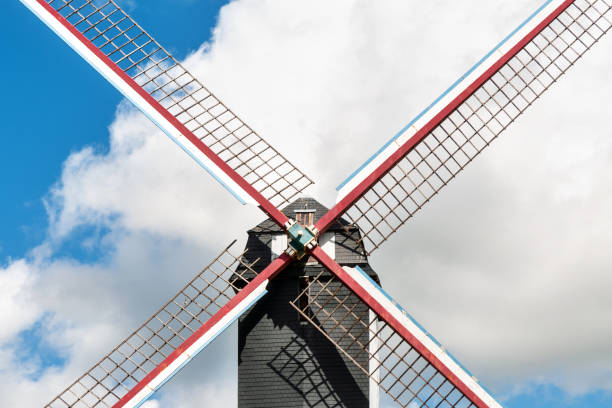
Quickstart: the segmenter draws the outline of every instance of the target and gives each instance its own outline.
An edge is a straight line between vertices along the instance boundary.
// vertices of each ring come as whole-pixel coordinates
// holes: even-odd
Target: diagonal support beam
[[[214,315],[160,364],[137,384],[111,408],[137,408],[182,368],[197,354],[241,315],[267,293],[267,284],[272,279],[292,262],[292,258],[283,254],[271,263]]]
[[[547,0],[541,8],[535,13],[508,38],[511,42],[505,41],[490,54],[454,87],[421,116],[419,120],[406,129],[383,151],[370,163],[342,186],[338,202],[314,225],[319,231],[323,232],[327,229],[362,197],[367,193],[390,171],[454,111],[498,71],[503,66],[507,63],[554,20],[577,0]]]
[[[283,214],[265,197],[214,152],[184,124],[132,78],[115,62],[82,33],[45,0],[20,0],[25,5],[78,53],[125,96],[131,101],[190,156],[205,169],[243,204],[249,203],[257,205],[283,228],[288,218]]]
[[[372,310],[416,350],[434,367],[478,408],[501,408],[494,398],[450,356],[419,327],[400,311],[392,301],[376,286],[366,277],[358,273],[348,271],[343,268],[324,251],[319,247],[315,247],[312,251],[312,255],[324,266],[334,274]]]

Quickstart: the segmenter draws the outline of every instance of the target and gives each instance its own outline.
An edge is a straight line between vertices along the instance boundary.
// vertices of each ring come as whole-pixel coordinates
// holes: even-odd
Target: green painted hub
[[[289,247],[293,249],[297,255],[298,259],[302,257],[305,253],[305,249],[307,245],[313,241],[317,242],[316,241],[316,234],[307,227],[305,227],[295,222],[287,231],[288,237],[289,237],[288,242]]]

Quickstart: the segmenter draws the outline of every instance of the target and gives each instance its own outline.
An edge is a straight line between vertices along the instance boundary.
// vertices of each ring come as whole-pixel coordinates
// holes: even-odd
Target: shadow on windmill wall
[[[326,407],[368,408],[368,403],[369,384],[368,377],[351,362],[326,338],[313,326],[301,321],[298,312],[288,303],[298,295],[298,274],[303,273],[291,268],[269,284],[269,294],[244,315],[239,324],[239,408],[262,407]]]

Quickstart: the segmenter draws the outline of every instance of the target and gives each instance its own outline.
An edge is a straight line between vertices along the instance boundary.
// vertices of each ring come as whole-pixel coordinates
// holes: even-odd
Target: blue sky
[[[45,240],[49,224],[43,200],[62,174],[62,166],[69,155],[87,146],[93,146],[96,152],[103,154],[109,151],[109,127],[116,118],[117,105],[123,100],[120,95],[45,26],[17,1],[5,4],[5,12],[0,14],[0,45],[3,51],[3,63],[0,67],[7,96],[1,101],[5,119],[0,124],[0,129],[6,144],[0,151],[0,184],[2,188],[0,236],[0,266],[28,255],[30,250]],[[228,2],[184,0],[178,1],[149,0],[145,1],[129,1],[128,7],[135,18],[180,60],[210,38],[211,30],[215,27],[220,7]],[[526,391],[513,394],[504,405],[510,408],[549,408],[612,407],[612,394],[601,390],[590,391],[585,394],[570,393],[544,379],[540,383],[534,382],[527,387],[520,381],[504,384],[504,389],[509,390],[516,387]],[[68,360],[69,351],[54,348],[45,337],[46,330],[44,322],[48,315],[43,314],[29,327],[20,332],[14,341],[18,345],[15,357],[23,364],[35,367],[27,375],[35,382],[50,368],[62,368]],[[108,255],[103,245],[93,252],[84,250],[80,240],[89,237],[106,235],[105,225],[94,225],[75,230],[53,255],[88,264]],[[415,104],[423,108],[431,98],[427,99]],[[390,134],[384,134],[379,141],[385,141]],[[527,8],[523,14],[527,15],[534,8]],[[492,45],[497,41],[493,39],[487,43]],[[437,87],[433,95],[444,87]],[[463,361],[468,368],[471,361]],[[408,114],[402,121],[411,119]]]
[[[47,220],[42,199],[61,174],[61,165],[70,153],[90,144],[102,151],[108,148],[108,128],[114,117],[116,108],[122,98],[119,92],[107,84],[103,78],[42,24],[18,1],[7,2],[5,12],[0,15],[0,42],[4,62],[0,68],[0,74],[7,79],[7,90],[14,97],[1,101],[4,116],[13,120],[0,123],[0,133],[9,135],[7,148],[0,150],[0,182],[4,196],[13,198],[0,200],[0,211],[3,215],[0,231],[0,259],[21,257],[31,248],[41,242],[46,232]],[[183,58],[209,38],[220,7],[228,1],[207,0],[200,3],[188,0],[174,1],[152,0],[135,8],[138,20],[146,27],[178,58]],[[68,118],[65,122],[57,118]]]

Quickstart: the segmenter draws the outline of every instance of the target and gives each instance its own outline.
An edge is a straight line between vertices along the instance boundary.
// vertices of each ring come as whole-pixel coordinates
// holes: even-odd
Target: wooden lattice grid
[[[249,264],[242,259],[247,250],[235,256],[230,250],[235,240],[215,258],[182,289],[148,320],[72,384],[45,406],[47,408],[110,408],[157,366],[218,311],[239,291],[243,288],[256,273],[252,267],[259,259]]]
[[[404,224],[449,182],[560,77],[609,30],[612,24],[612,2],[608,0],[578,0],[573,3],[502,67],[421,141],[397,164],[368,190],[358,201],[349,208],[346,215],[361,228],[363,240],[369,253],[376,249]]]
[[[400,406],[412,408],[477,408],[474,404],[422,355],[405,340],[391,327],[371,310],[356,300],[356,295],[338,279],[330,276],[325,270],[310,280],[308,285],[290,304],[326,337]]]
[[[312,183],[309,178],[255,132],[204,86],[112,0],[45,0],[83,35],[215,153],[275,206],[283,206]]]

